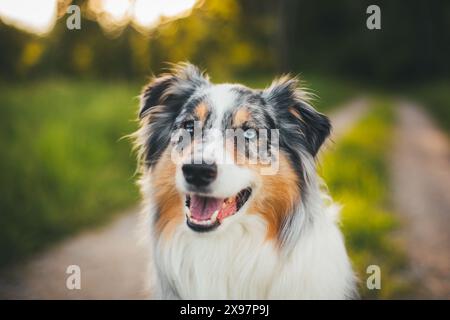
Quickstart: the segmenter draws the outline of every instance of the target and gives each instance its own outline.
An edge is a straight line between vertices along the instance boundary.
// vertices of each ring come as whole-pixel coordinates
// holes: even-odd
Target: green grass
[[[136,129],[134,121],[138,103],[135,98],[141,87],[124,83],[107,83],[85,81],[47,80],[42,82],[8,85],[2,85],[0,91],[0,148],[2,152],[0,159],[1,178],[0,183],[0,265],[16,260],[84,227],[106,221],[116,212],[136,202],[138,197],[134,182],[135,159],[130,150],[130,141],[118,139]]]
[[[369,114],[338,142],[336,151],[325,154],[321,168],[321,173],[327,184],[335,200],[343,204],[341,220],[348,250],[356,270],[361,281],[359,290],[363,298],[394,298],[404,296],[409,289],[402,275],[405,264],[405,259],[402,249],[395,240],[393,233],[399,224],[395,216],[390,210],[389,187],[389,178],[387,166],[387,157],[390,147],[394,119],[391,106],[387,102],[379,101],[374,104],[373,109]],[[378,265],[381,269],[381,290],[368,290],[366,286],[366,268],[370,265]]]
[[[418,99],[424,106],[425,108],[437,121],[446,131],[448,133],[450,133],[450,82],[441,82],[425,85],[420,88],[416,89],[412,95]]]

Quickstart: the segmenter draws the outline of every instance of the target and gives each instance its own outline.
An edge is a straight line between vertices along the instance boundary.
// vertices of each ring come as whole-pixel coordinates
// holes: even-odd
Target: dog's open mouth
[[[211,231],[221,224],[222,221],[226,218],[233,215],[240,210],[250,197],[251,193],[251,188],[246,188],[239,192],[237,195],[223,199],[203,196],[195,194],[186,195],[186,206],[189,210],[187,216],[187,223],[190,228],[196,231]]]

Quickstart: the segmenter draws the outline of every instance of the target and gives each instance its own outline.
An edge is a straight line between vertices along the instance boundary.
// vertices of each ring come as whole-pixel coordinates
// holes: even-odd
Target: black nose
[[[181,167],[186,181],[190,184],[197,187],[204,187],[210,184],[216,178],[217,174],[217,166],[214,164],[185,164]]]

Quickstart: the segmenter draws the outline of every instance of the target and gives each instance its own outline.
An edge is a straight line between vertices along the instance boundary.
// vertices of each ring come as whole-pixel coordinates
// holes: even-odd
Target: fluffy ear
[[[153,107],[160,105],[166,105],[171,104],[173,108],[181,107],[184,102],[191,96],[198,87],[209,84],[208,77],[202,74],[198,68],[188,63],[183,63],[174,66],[170,73],[165,74],[152,78],[149,84],[146,85],[142,91],[140,98],[140,103],[139,118],[142,119],[150,112]]]
[[[199,87],[209,85],[208,78],[201,73],[197,68],[189,64],[181,64],[172,69],[171,73],[166,74],[153,78],[149,84],[144,87],[141,96],[139,115],[141,122],[141,128],[138,132],[137,144],[140,150],[140,159],[149,167],[156,163],[163,152],[170,142],[173,123],[184,105]]]
[[[146,85],[142,91],[140,98],[140,103],[139,118],[141,119],[145,117],[153,107],[161,104],[161,99],[163,94],[171,85],[174,81],[174,75],[162,75],[164,76],[157,77],[152,79],[149,84]]]
[[[284,134],[289,135],[294,139],[296,139],[307,148],[308,152],[315,158],[321,146],[330,133],[331,125],[328,117],[315,110],[308,102],[308,95],[299,88],[299,80],[285,76],[274,81],[270,87],[263,91],[263,95],[268,102],[282,115],[281,130],[284,126]]]

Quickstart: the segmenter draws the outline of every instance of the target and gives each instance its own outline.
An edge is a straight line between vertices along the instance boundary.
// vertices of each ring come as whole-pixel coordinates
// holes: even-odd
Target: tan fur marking
[[[204,122],[206,119],[208,113],[208,109],[207,105],[203,102],[202,101],[195,109],[195,113],[200,121]]]
[[[247,108],[243,107],[245,108],[241,108],[238,110],[236,112],[233,119],[233,124],[235,127],[239,127],[250,119],[250,114]]]
[[[304,121],[302,116],[299,111],[292,107],[289,107],[288,109],[291,114],[292,114],[301,121],[303,122]]]
[[[181,195],[176,189],[175,180],[176,164],[170,159],[171,151],[169,147],[158,162],[153,171],[152,181],[154,182],[155,201],[159,210],[159,216],[156,222],[156,230],[168,238],[178,224],[182,223],[183,215],[183,201]]]
[[[300,200],[300,195],[298,187],[298,177],[285,155],[280,152],[279,167],[278,173],[274,175],[260,175],[261,190],[257,190],[256,198],[254,198],[249,209],[250,212],[261,214],[268,223],[268,230],[267,237],[272,240],[279,235],[284,219],[290,214],[294,204]],[[262,167],[257,166],[252,166],[252,170],[257,170],[257,175]]]

